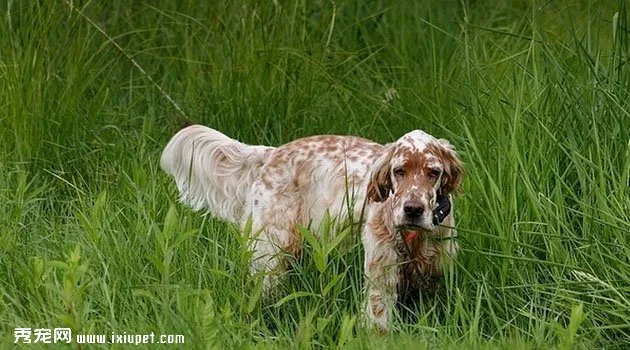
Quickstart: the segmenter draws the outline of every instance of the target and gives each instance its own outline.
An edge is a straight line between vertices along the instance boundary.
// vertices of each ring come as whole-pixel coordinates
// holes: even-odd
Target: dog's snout
[[[422,215],[424,209],[422,205],[419,201],[414,201],[410,200],[405,203],[403,209],[406,216],[411,217],[418,217]]]

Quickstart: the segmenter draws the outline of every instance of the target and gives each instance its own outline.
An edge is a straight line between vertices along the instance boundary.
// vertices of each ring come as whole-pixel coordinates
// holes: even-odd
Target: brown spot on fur
[[[290,234],[289,241],[286,247],[284,247],[285,251],[297,257],[301,253],[302,243],[302,238],[300,233],[297,227],[297,224],[293,223],[290,228]]]
[[[324,152],[333,152],[337,150],[338,148],[335,144],[329,143],[327,143],[321,147],[321,150]]]
[[[379,256],[368,264],[368,270],[371,271],[375,270],[379,267],[384,265],[385,261],[385,256],[381,255],[379,255]]]
[[[222,152],[217,152],[216,159],[217,157],[216,161],[222,163],[227,161],[228,159],[226,155]]]
[[[393,239],[392,234],[396,234],[391,232],[386,225],[386,221],[385,215],[375,215],[372,220],[365,224],[370,225],[371,231],[374,235],[375,239],[379,242],[387,241]],[[383,208],[377,208],[374,210],[379,210],[383,213]]]
[[[373,294],[369,296],[369,298],[370,306],[372,310],[373,315],[378,318],[382,317],[382,316],[384,312],[385,311],[382,303],[382,299],[380,295]]]
[[[313,165],[311,161],[307,160],[300,160],[295,163],[296,174],[293,177],[292,183],[293,189],[296,193],[300,193],[303,188],[307,188],[312,182],[312,176],[314,172]]]

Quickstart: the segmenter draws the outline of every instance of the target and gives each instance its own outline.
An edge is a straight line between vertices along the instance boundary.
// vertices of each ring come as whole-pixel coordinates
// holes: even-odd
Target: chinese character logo
[[[69,328],[55,328],[54,331],[54,335],[53,340],[54,338],[54,343],[62,343],[60,342],[70,343],[71,341],[71,329]]]
[[[19,340],[22,343],[31,343],[31,328],[15,328],[14,331],[14,343],[18,343]]]
[[[35,329],[34,328],[33,333],[35,337],[34,343],[46,343],[48,344],[52,342],[52,333],[50,329]]]

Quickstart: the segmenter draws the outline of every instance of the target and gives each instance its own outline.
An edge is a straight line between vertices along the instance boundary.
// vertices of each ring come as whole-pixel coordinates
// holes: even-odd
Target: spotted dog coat
[[[446,140],[436,138],[420,130],[409,132],[393,143],[382,145],[362,138],[350,136],[313,136],[299,139],[278,147],[254,146],[243,144],[215,130],[199,125],[192,125],[181,130],[170,140],[161,157],[161,167],[174,178],[181,195],[181,201],[195,210],[206,210],[218,217],[244,227],[251,217],[252,229],[258,235],[250,244],[253,256],[250,266],[251,273],[265,272],[264,288],[267,292],[274,288],[277,276],[274,272],[282,267],[282,252],[299,253],[302,239],[297,227],[310,225],[317,232],[326,215],[344,219],[351,217],[363,224],[362,240],[365,252],[365,268],[367,296],[365,314],[382,331],[388,330],[401,282],[408,279],[419,280],[442,274],[441,264],[456,256],[458,246],[454,240],[434,240],[426,237],[448,238],[456,235],[452,212],[439,227],[434,224],[432,215],[438,193],[450,196],[458,187],[462,178],[462,165],[452,145]],[[411,239],[406,244],[409,250],[404,262],[400,249],[402,236],[398,232],[406,232]],[[355,205],[347,206],[349,198]]]

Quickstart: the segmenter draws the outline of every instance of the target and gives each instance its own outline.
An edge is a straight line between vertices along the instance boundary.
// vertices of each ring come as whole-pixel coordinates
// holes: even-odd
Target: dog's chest
[[[399,278],[398,289],[399,301],[405,305],[412,304],[424,297],[431,297],[441,288],[442,272],[440,268],[440,248],[436,243],[428,240],[420,233],[409,242],[405,242],[405,235],[400,235],[397,237],[396,250],[398,255],[399,271]]]

